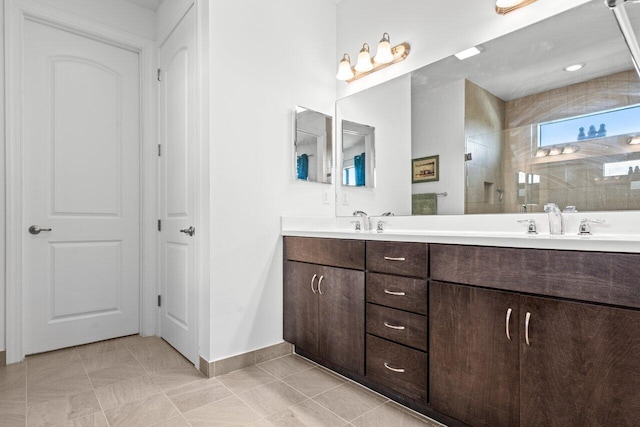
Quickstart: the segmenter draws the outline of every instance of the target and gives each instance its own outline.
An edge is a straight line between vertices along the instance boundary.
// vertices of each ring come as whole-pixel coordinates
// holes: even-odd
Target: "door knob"
[[[191,227],[185,229],[181,229],[180,232],[184,233],[190,236],[193,236],[195,233],[195,229],[193,226],[189,226]]]
[[[52,231],[52,229],[50,228],[40,228],[40,227],[36,225],[31,225],[28,230],[31,234],[36,235],[40,233],[42,231]]]

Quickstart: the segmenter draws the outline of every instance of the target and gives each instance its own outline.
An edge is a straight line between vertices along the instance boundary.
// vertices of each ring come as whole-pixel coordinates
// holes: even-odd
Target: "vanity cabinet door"
[[[429,400],[434,409],[473,426],[516,426],[519,422],[519,321],[518,316],[519,296],[515,294],[436,282],[431,282],[429,286],[429,319],[430,323],[429,338],[430,365],[429,370]],[[507,336],[507,309],[511,309],[508,326],[511,340]]]
[[[318,303],[317,286],[320,268],[316,265],[290,261],[285,261],[284,270],[284,315],[283,334],[284,340],[293,344],[297,347],[312,354],[318,354]]]
[[[640,322],[640,311],[613,308],[588,304],[532,297],[521,297],[520,319],[521,323],[520,351],[521,365],[521,426],[637,426],[640,419]],[[526,341],[527,330],[525,323],[527,313],[530,313],[528,328],[529,345]]]
[[[364,376],[365,319],[364,272],[330,267],[321,267],[322,282],[318,284],[319,318],[319,345],[320,357],[359,375]]]

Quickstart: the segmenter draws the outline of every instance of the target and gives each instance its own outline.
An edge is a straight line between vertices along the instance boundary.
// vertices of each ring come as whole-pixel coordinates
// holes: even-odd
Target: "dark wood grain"
[[[427,249],[427,245],[423,243],[393,242],[374,241],[366,241],[366,267],[368,271],[419,277],[427,277],[428,266]],[[392,258],[404,258],[403,262],[385,259],[385,257]]]
[[[403,311],[371,304],[367,304],[366,321],[366,332],[411,347],[424,351],[427,351],[427,320],[426,316],[410,313]],[[386,322],[388,325],[405,328],[403,329],[396,329],[385,325]]]
[[[367,334],[366,340],[367,350],[366,356],[367,368],[366,374],[368,378],[418,401],[426,402],[427,398],[427,353],[416,350]],[[393,371],[384,366],[386,362],[391,368],[404,369],[402,373]]]
[[[431,282],[429,286],[429,344],[430,360],[429,399],[432,406],[439,411],[474,426],[517,426],[519,422],[519,392],[518,295],[504,292],[485,290],[463,286]],[[506,314],[508,307],[513,309],[510,325],[511,341],[506,336]]]
[[[526,312],[531,312],[530,327],[530,346],[526,345],[522,331],[521,336],[521,426],[637,426],[640,420],[640,312],[636,311],[532,297],[521,297],[521,322]]]
[[[365,298],[364,293],[364,272],[330,267],[319,267],[324,280],[318,285],[320,293],[318,297],[319,303],[319,356],[358,375],[364,375]]]
[[[365,265],[364,260],[365,242],[360,240],[331,239],[323,238],[313,238],[286,236],[284,238],[284,258],[290,260],[312,263],[316,264],[363,270]]]
[[[486,247],[432,244],[430,248],[431,266],[431,278],[435,280],[482,286],[507,290],[636,308],[640,308],[640,255],[632,254],[529,249]]]
[[[367,273],[366,279],[367,283],[366,292],[367,302],[369,302],[422,314],[427,314],[427,283],[426,279],[417,279],[374,273]],[[392,295],[384,291],[403,293],[405,295]]]
[[[291,261],[284,261],[284,289],[283,334],[284,340],[308,352],[318,353],[318,296],[312,292],[310,283],[313,275],[319,273],[317,266]]]

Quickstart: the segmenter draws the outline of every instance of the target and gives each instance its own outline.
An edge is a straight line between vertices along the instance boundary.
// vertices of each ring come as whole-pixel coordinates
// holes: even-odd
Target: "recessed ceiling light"
[[[463,60],[479,54],[482,52],[482,49],[475,46],[457,53],[453,56],[456,56],[459,60]]]
[[[563,68],[564,71],[571,72],[577,71],[583,68],[586,64],[584,63],[578,63],[574,64],[568,65]]]

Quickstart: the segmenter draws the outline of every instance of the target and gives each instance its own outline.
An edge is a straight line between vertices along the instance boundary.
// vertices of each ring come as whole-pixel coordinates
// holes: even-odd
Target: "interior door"
[[[196,76],[195,9],[191,8],[161,48],[160,53],[160,137],[161,146],[160,167],[160,207],[161,229],[160,235],[161,277],[161,336],[194,364],[197,360],[195,317],[195,242],[197,235],[195,226],[195,161],[194,157],[195,127]]]
[[[139,121],[139,58],[137,53],[27,19],[24,25],[24,213],[24,352],[29,354],[136,333],[139,329],[139,157],[140,136]]]

